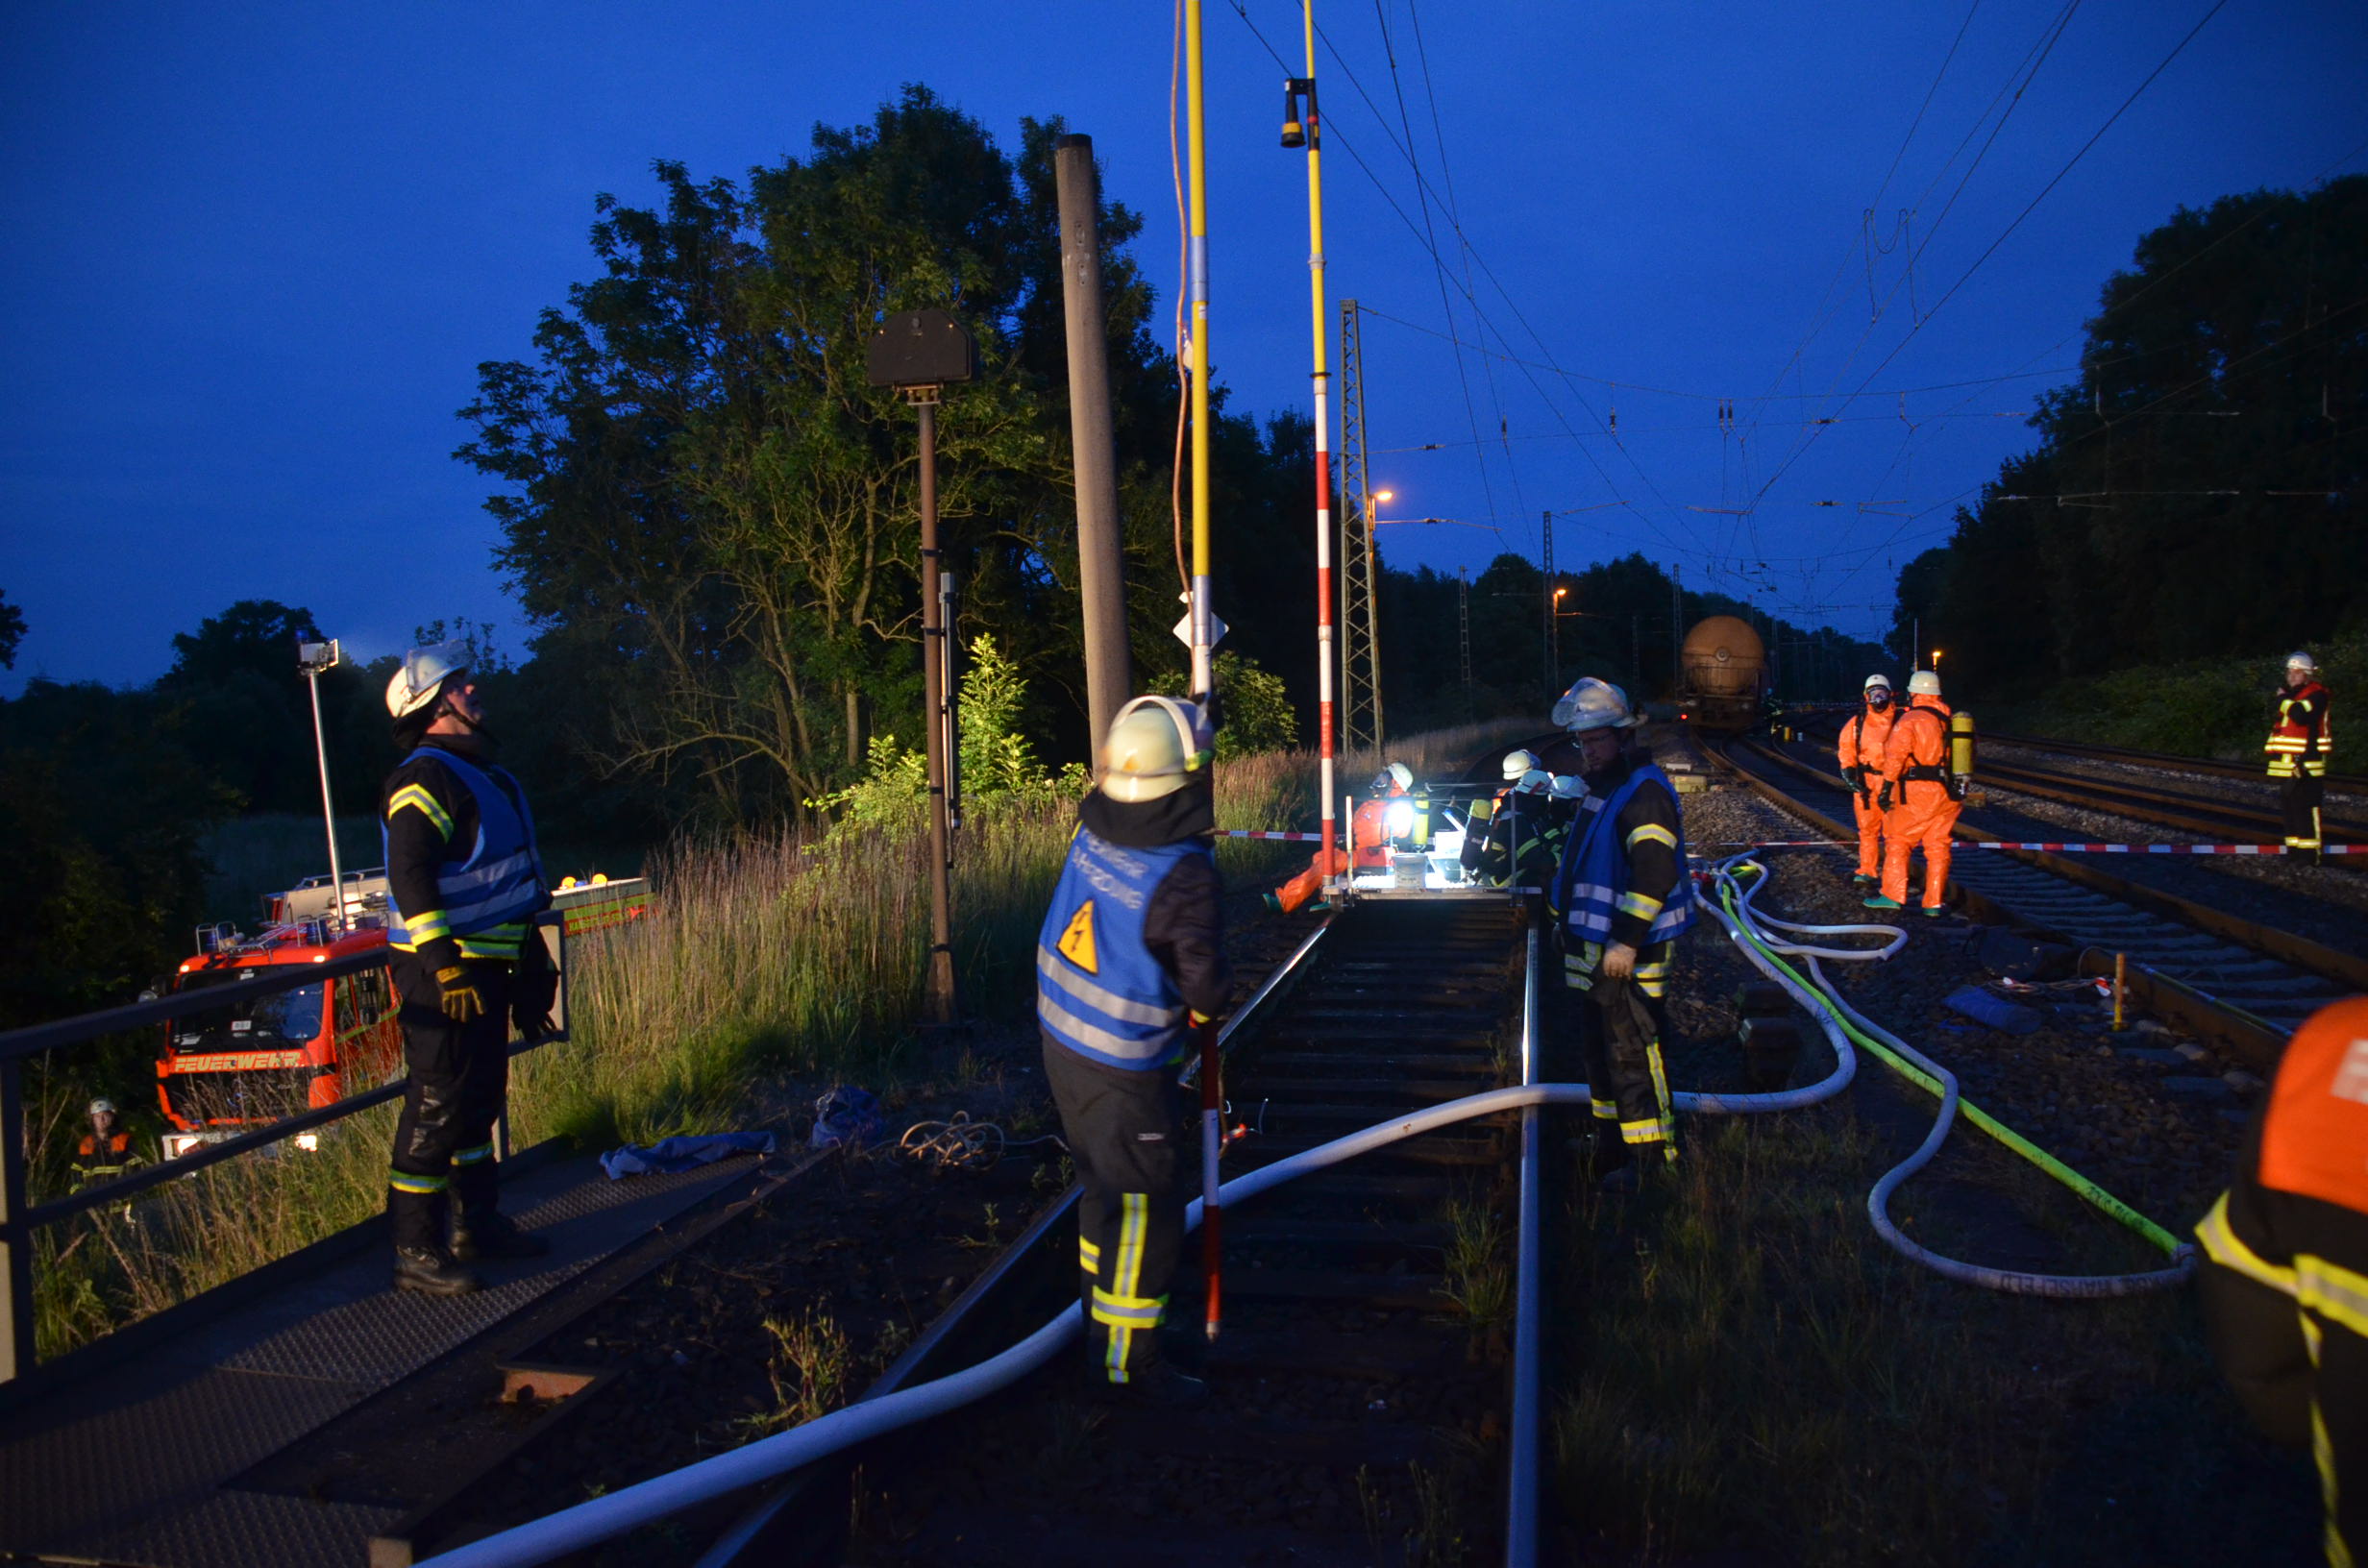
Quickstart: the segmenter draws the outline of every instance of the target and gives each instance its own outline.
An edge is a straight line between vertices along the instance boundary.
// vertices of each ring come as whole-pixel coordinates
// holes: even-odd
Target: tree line
[[[1954,679],[1990,694],[2028,695],[2058,681],[2134,665],[2264,654],[2368,628],[2368,530],[2361,491],[2368,456],[2368,176],[2348,176],[2303,193],[2260,190],[2183,210],[2138,239],[2132,267],[2109,278],[2085,333],[2078,380],[2045,395],[2032,422],[2038,445],[2003,465],[1974,504],[1959,509],[1949,543],[1913,557],[1899,575],[1891,649],[1905,658],[1921,625],[1923,648],[1944,647]]]

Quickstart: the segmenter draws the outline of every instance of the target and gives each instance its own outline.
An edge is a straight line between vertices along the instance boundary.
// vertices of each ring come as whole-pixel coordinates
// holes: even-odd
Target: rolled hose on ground
[[[1765,868],[1747,854],[1719,861],[1708,872],[1717,896],[1705,901],[1758,968],[1784,982],[1796,1000],[1809,1000],[1831,1038],[1841,1032],[1866,1047],[1903,1075],[1939,1097],[1941,1104],[1933,1126],[1918,1148],[1881,1178],[1867,1197],[1868,1215],[1878,1235],[1900,1255],[1961,1283],[2009,1293],[2084,1299],[2126,1296],[2168,1288],[2187,1280],[2194,1268],[2194,1249],[1961,1097],[1955,1075],[1853,1009],[1823,973],[1820,960],[1868,961],[1891,956],[1907,939],[1901,928],[1871,924],[1817,925],[1784,920],[1756,911],[1751,905],[1768,879]],[[1947,1258],[1905,1237],[1887,1215],[1887,1202],[1902,1185],[1935,1158],[1961,1108],[1967,1119],[2172,1257],[2166,1269],[2108,1276],[2062,1276],[1999,1269]],[[1889,932],[1895,940],[1881,948],[1857,949],[1823,947],[1773,939],[1764,926],[1813,936]],[[1776,955],[1782,952],[1806,957],[1813,990]]]
[[[2152,1274],[2091,1279],[2012,1274],[1941,1258],[1900,1235],[1885,1212],[1891,1193],[1936,1153],[1959,1106],[1954,1078],[1847,1008],[1815,968],[1819,957],[1877,960],[1900,950],[1907,933],[1890,926],[1804,926],[1756,913],[1750,905],[1766,879],[1764,866],[1739,855],[1714,865],[1708,874],[1719,896],[1705,901],[1749,961],[1813,1015],[1836,1050],[1836,1068],[1814,1086],[1776,1092],[1735,1094],[1678,1092],[1676,1108],[1695,1114],[1760,1114],[1803,1108],[1838,1095],[1856,1074],[1855,1039],[1909,1073],[1931,1072],[1943,1091],[1943,1110],[1919,1149],[1879,1180],[1867,1205],[1879,1235],[1901,1253],[1954,1279],[2009,1291],[2074,1296],[2122,1295],[2177,1283],[2192,1265],[2191,1249],[2181,1248],[2181,1266]],[[835,1410],[797,1427],[425,1559],[438,1568],[506,1568],[549,1561],[662,1518],[772,1480],[912,1424],[949,1412],[1008,1387],[1048,1361],[1082,1330],[1082,1308],[1073,1305],[1010,1348],[959,1372]],[[1366,1128],[1238,1177],[1220,1188],[1221,1202],[1229,1205],[1391,1143],[1472,1118],[1540,1105],[1588,1105],[1587,1085],[1564,1083],[1500,1089],[1443,1103]],[[1806,948],[1768,937],[1762,924],[1807,935],[1887,934],[1893,940],[1875,949]],[[1813,985],[1775,956],[1780,949],[1809,956]],[[2147,1223],[2090,1186],[2083,1195],[2104,1200],[2142,1226]],[[1196,1198],[1187,1207],[1186,1230],[1198,1226],[1202,1204]],[[1747,885],[1737,874],[1745,868],[1755,873]],[[1911,1071],[1894,1051],[1920,1065]],[[2015,1139],[2018,1152],[2038,1153]]]

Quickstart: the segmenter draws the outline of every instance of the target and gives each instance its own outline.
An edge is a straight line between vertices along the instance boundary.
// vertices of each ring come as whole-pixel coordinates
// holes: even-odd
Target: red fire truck
[[[401,1039],[388,970],[377,966],[245,999],[235,989],[270,974],[386,947],[388,897],[383,870],[346,874],[343,889],[344,933],[338,935],[334,894],[324,875],[266,899],[266,924],[251,939],[225,923],[198,928],[198,954],[184,962],[172,978],[171,990],[222,989],[229,1006],[167,1023],[157,1064],[160,1103],[171,1128],[161,1141],[166,1160],[249,1128],[322,1106],[384,1081],[402,1067]],[[571,876],[554,893],[554,907],[565,912],[569,935],[626,923],[647,914],[646,881],[578,881]],[[299,1148],[317,1148],[317,1133],[304,1133],[293,1139]]]

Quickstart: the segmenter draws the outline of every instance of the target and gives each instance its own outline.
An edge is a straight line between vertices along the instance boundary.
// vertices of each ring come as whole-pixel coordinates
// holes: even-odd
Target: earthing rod
[[[1189,196],[1188,282],[1190,307],[1189,354],[1193,539],[1191,630],[1192,691],[1203,695],[1214,693],[1213,659],[1215,622],[1211,594],[1211,522],[1209,399],[1209,289],[1206,196],[1205,111],[1201,0],[1184,0],[1188,117]]]

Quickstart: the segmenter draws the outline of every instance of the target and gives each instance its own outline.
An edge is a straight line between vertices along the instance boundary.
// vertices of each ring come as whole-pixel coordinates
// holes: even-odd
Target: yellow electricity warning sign
[[[1094,904],[1089,898],[1078,910],[1068,924],[1057,943],[1058,951],[1071,962],[1088,973],[1098,973],[1098,958],[1093,919]]]

